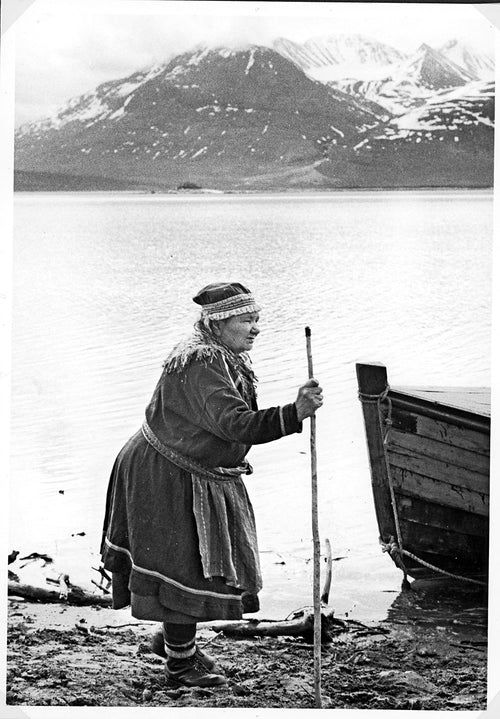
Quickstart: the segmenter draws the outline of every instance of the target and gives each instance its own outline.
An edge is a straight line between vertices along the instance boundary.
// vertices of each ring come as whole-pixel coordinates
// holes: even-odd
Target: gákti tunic
[[[258,602],[249,600],[262,588],[254,513],[241,475],[252,471],[245,457],[251,445],[269,442],[301,430],[294,403],[258,411],[252,373],[246,356],[236,355],[198,330],[188,341],[178,345],[167,360],[146,412],[144,425],[125,445],[115,461],[108,488],[101,552],[104,567],[113,573],[113,606],[118,609],[132,603],[132,614],[139,618],[163,621],[171,615],[162,612],[178,612],[197,621],[241,618],[242,612],[258,610]]]

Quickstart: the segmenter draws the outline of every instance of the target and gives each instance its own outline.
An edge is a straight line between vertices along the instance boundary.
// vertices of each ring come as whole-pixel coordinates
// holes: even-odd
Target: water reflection
[[[458,641],[467,643],[480,647],[486,645],[488,625],[488,588],[459,580],[435,578],[426,580],[417,580],[412,583],[410,590],[401,592],[388,609],[388,620],[394,623],[405,623],[414,622],[418,624],[441,628],[456,637]]]

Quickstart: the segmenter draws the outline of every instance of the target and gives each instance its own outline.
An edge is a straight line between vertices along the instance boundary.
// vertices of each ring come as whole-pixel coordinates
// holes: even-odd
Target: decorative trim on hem
[[[132,569],[138,572],[146,575],[155,577],[183,591],[200,596],[207,596],[215,598],[219,600],[227,600],[232,601],[237,600],[241,600],[241,594],[224,594],[216,592],[194,589],[186,586],[154,570],[149,570],[139,566],[134,563],[130,551],[124,548],[114,544],[106,537],[104,541],[106,545],[110,548],[127,555],[131,561]]]

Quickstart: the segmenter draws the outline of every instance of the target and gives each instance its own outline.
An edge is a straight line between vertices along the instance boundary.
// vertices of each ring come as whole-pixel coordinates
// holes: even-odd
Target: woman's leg
[[[216,666],[215,662],[210,657],[199,650],[196,645],[196,624],[181,624],[169,622],[163,622],[163,628],[164,648],[166,656],[166,664],[165,673],[168,680],[172,683],[190,686],[208,687],[222,685],[227,683],[225,677]]]
[[[196,638],[196,631],[197,625],[194,623],[181,623],[163,622],[163,637],[166,656],[174,656],[177,658],[187,658],[195,654]]]

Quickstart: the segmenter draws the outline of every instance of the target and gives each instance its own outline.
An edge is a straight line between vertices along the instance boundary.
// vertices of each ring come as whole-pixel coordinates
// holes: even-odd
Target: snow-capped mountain
[[[279,172],[291,164],[313,165],[323,158],[329,143],[353,143],[362,130],[378,124],[377,117],[356,100],[312,80],[293,64],[271,49],[255,46],[245,50],[199,48],[175,58],[165,65],[114,82],[102,84],[94,91],[73,100],[54,117],[19,129],[16,139],[16,169],[133,179],[138,182],[181,183],[195,175],[202,183],[225,182],[230,186],[243,177],[267,173],[270,167]]]
[[[86,189],[124,188],[173,189],[186,183],[220,189],[307,187],[447,186],[489,186],[493,179],[493,83],[480,83],[475,75],[433,49],[423,45],[415,55],[390,66],[387,76],[374,82],[355,80],[325,84],[313,79],[294,61],[268,47],[253,46],[243,49],[198,47],[167,62],[124,78],[100,84],[96,89],[70,101],[52,117],[18,128],[14,152],[19,189],[26,187],[56,187]],[[333,49],[321,56],[317,46],[310,59],[333,61]],[[382,63],[395,55],[381,50],[375,54]]]
[[[277,39],[273,46],[275,50],[302,68],[309,76],[322,82],[326,82],[348,77],[360,80],[366,78],[374,79],[375,76],[383,77],[393,65],[400,63],[406,57],[403,53],[388,45],[359,34],[353,35],[338,34],[322,37],[312,38],[303,43],[298,43],[282,38]]]
[[[392,47],[361,35],[339,35],[314,38],[301,44],[281,38],[274,43],[275,49],[303,69],[307,75],[349,94],[361,100],[376,103],[390,113],[398,115],[403,113],[413,106],[422,104],[432,97],[435,92],[447,88],[460,86],[472,81],[493,79],[494,65],[492,57],[462,41],[452,40],[439,49],[434,49],[424,43],[413,55],[407,55]]]
[[[415,54],[406,61],[401,64],[393,76],[400,81],[408,80],[414,83],[419,83],[433,91],[459,86],[478,79],[475,75],[446,58],[439,51],[433,50],[428,44],[422,44]]]
[[[463,86],[446,91],[442,91],[436,95],[423,106],[412,110],[404,115],[393,120],[386,127],[390,129],[394,128],[408,136],[408,132],[425,132],[428,139],[435,139],[437,133],[441,140],[443,132],[453,133],[455,142],[460,141],[460,134],[469,133],[476,128],[492,130],[494,126],[494,111],[495,91],[494,82],[476,81]]]
[[[441,54],[459,66],[464,68],[473,76],[478,79],[490,81],[494,79],[495,71],[494,61],[492,57],[485,52],[474,47],[465,40],[453,39],[443,45],[439,50]]]
[[[398,141],[421,143],[450,141],[457,143],[470,138],[476,133],[476,140],[480,137],[476,130],[491,136],[491,141],[494,124],[494,83],[478,81],[459,88],[446,91],[442,91],[425,104],[393,119],[383,127],[383,131],[377,130],[369,133],[353,150],[358,151],[369,144],[372,149],[378,143],[394,143]]]
[[[385,77],[364,81],[345,79],[331,84],[356,97],[363,97],[378,103],[395,115],[403,114],[411,107],[418,106],[432,98],[436,92],[454,87],[459,87],[478,79],[477,75],[456,64],[441,53],[423,43],[413,55],[391,69]]]
[[[105,83],[94,90],[72,99],[52,116],[43,119],[37,122],[25,124],[18,129],[17,134],[20,138],[26,133],[37,136],[46,131],[59,129],[72,122],[82,122],[88,127],[100,120],[113,120],[122,116],[134,94],[141,86],[163,71],[162,66],[155,66],[147,71],[135,73],[128,78]]]
[[[393,119],[384,125],[364,133],[363,139],[348,153],[343,154],[344,170],[347,174],[359,166],[363,166],[365,181],[369,184],[377,178],[380,186],[392,186],[395,181],[398,185],[415,186],[441,186],[450,184],[450,169],[452,167],[456,185],[475,186],[486,177],[493,178],[494,151],[494,83],[477,81],[461,87],[441,91],[425,104]],[[331,147],[330,157],[334,163],[339,161],[339,153]]]

